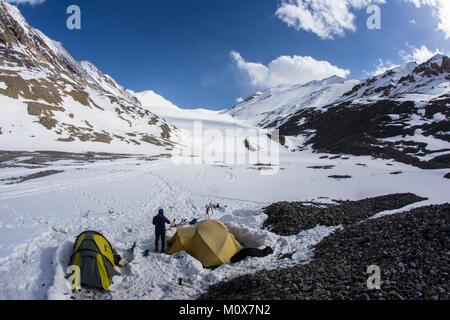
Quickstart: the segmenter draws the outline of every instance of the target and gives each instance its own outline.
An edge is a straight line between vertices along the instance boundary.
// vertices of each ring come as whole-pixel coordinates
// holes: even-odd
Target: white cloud
[[[356,30],[354,10],[359,10],[367,7],[371,4],[380,4],[385,3],[385,0],[283,0],[281,5],[275,13],[278,18],[292,27],[298,30],[305,30],[316,34],[323,39],[332,39],[336,36],[344,36],[346,29],[355,33]]]
[[[414,19],[412,19],[408,21],[412,24],[416,24],[416,20]]]
[[[370,4],[384,4],[387,0],[282,0],[281,5],[275,13],[278,18],[290,26],[298,30],[303,30],[317,34],[321,39],[332,39],[336,36],[344,36],[346,31],[356,32],[355,17],[354,11],[367,8]],[[446,39],[450,39],[450,0],[401,0],[405,3],[412,3],[418,8],[425,6],[433,8],[433,15],[439,18],[440,21],[436,29],[445,32]],[[410,20],[410,23],[416,23],[416,20]]]
[[[446,40],[450,38],[450,0],[402,0],[408,3],[412,3],[418,8],[425,6],[430,6],[433,10],[433,15],[438,17],[440,19],[440,23],[438,24],[437,29],[443,31],[445,34]]]
[[[384,61],[380,58],[378,62],[378,65],[375,65],[376,69],[375,71],[371,72],[364,71],[364,73],[371,77],[374,77],[382,74],[389,70],[393,69],[398,67],[400,65],[393,64],[390,60]]]
[[[434,52],[430,50],[424,45],[419,48],[413,46],[407,43],[406,44],[410,52],[407,52],[404,50],[399,51],[399,55],[403,61],[403,63],[415,62],[421,64],[427,61],[433,57],[437,54],[444,54],[437,48]],[[385,61],[380,58],[377,65],[373,65],[376,67],[376,70],[372,72],[368,72],[364,70],[363,71],[366,75],[371,77],[376,76],[382,74],[387,71],[395,68],[400,65],[394,64],[389,60]],[[447,53],[448,56],[450,53]]]
[[[407,44],[408,48],[409,47],[411,51],[410,54],[403,50],[399,52],[400,57],[402,58],[404,62],[411,62],[413,61],[418,63],[419,64],[423,63],[427,61],[435,55],[438,54],[442,54],[442,53],[439,49],[435,49],[435,51],[434,52],[430,50],[424,45],[423,45],[419,48],[417,48],[411,45]]]
[[[350,70],[342,69],[332,65],[327,61],[320,61],[308,56],[304,57],[300,56],[281,56],[270,62],[267,66],[260,63],[246,62],[238,52],[232,50],[231,56],[234,60],[238,68],[245,73],[248,78],[249,82],[252,86],[260,89],[264,89],[285,83],[297,83],[301,84],[316,80],[320,80],[335,75],[345,78],[350,74]]]
[[[41,4],[47,0],[3,0],[10,3],[20,4],[24,4],[27,3],[32,5],[36,5]]]

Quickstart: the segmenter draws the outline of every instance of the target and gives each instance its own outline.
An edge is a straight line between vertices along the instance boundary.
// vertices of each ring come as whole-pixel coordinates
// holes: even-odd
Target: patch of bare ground
[[[345,175],[331,175],[328,177],[334,179],[338,180],[347,179],[351,179],[352,177],[353,176]]]
[[[22,176],[4,179],[0,179],[0,181],[8,181],[10,182],[6,183],[8,185],[17,184],[34,179],[42,178],[45,177],[57,174],[62,172],[64,171],[58,170],[46,170],[48,171],[43,171],[32,174],[26,176]]]
[[[326,165],[322,166],[310,166],[306,168],[313,169],[323,169],[327,170],[332,169],[336,166],[334,165]]]

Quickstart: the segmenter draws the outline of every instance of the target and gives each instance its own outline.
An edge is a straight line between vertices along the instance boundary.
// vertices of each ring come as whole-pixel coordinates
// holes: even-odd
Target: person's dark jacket
[[[155,231],[159,233],[164,233],[166,232],[166,228],[165,224],[170,224],[171,222],[163,215],[158,215],[153,218],[153,223],[155,226]]]

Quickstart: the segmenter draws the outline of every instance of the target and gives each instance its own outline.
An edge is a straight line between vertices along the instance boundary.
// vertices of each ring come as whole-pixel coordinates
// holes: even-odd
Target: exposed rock
[[[428,119],[430,115],[420,115],[421,112],[412,101],[400,102],[393,100],[386,100],[368,104],[357,104],[350,101],[328,108],[322,113],[311,113],[306,122],[302,126],[297,125],[299,118],[305,118],[304,112],[293,116],[280,127],[280,133],[287,136],[303,134],[314,133],[308,141],[316,151],[325,153],[340,154],[351,154],[359,156],[366,155],[386,159],[393,159],[400,162],[427,169],[450,168],[450,153],[435,157],[430,160],[420,160],[421,155],[431,155],[437,151],[428,151],[426,143],[407,141],[396,143],[387,141],[382,139],[398,136],[414,136],[417,130],[421,130],[423,135],[447,141],[450,130],[450,107],[450,97],[445,96],[441,98],[430,101],[424,109],[432,108],[436,113],[438,109],[446,119],[429,123],[425,122],[420,125],[407,125],[409,117],[394,123],[389,115],[399,115],[400,119],[405,115]],[[438,152],[450,151],[450,150],[444,149]]]
[[[336,179],[338,180],[345,179],[351,179],[352,177],[348,175],[332,175],[327,177],[331,178]]]
[[[368,218],[380,212],[388,210],[398,209],[410,204],[421,201],[426,200],[413,194],[408,193],[404,194],[396,194],[366,199],[358,201],[341,201],[337,204],[313,204],[298,202],[282,202],[273,204],[263,210],[268,215],[268,219],[264,222],[263,226],[280,235],[288,236],[297,234],[301,231],[311,229],[319,225],[326,226],[335,226],[355,223]]]
[[[449,276],[450,218],[450,204],[445,204],[418,208],[407,212],[364,221],[358,224],[353,224],[335,232],[314,247],[314,259],[310,263],[279,270],[263,271],[238,277],[212,286],[198,298],[204,300],[220,300],[289,299],[293,297],[303,300],[321,299],[352,300],[448,300],[450,296]],[[367,283],[369,276],[367,269],[372,265],[377,265],[381,272],[381,289],[369,289]]]

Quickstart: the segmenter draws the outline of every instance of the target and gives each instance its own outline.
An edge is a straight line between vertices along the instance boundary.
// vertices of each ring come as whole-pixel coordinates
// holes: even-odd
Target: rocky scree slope
[[[349,224],[336,231],[315,246],[313,259],[308,263],[277,270],[266,270],[238,277],[212,286],[198,298],[202,300],[271,300],[275,299],[290,300],[315,300],[319,299],[356,300],[448,300],[450,292],[448,279],[449,275],[450,204],[421,207],[405,212]],[[353,202],[354,210],[361,209],[360,217],[363,217],[367,206],[376,202],[381,207],[399,207],[409,195],[391,195],[376,199],[369,199]],[[372,290],[367,287],[368,269],[372,265],[377,265],[381,272],[381,290]],[[287,218],[280,216],[279,220],[272,223],[281,225]],[[318,208],[316,217],[320,218],[323,209]],[[289,259],[289,257],[279,257],[279,259]],[[277,227],[282,231],[290,227],[283,228]],[[352,201],[345,205],[350,206]]]

